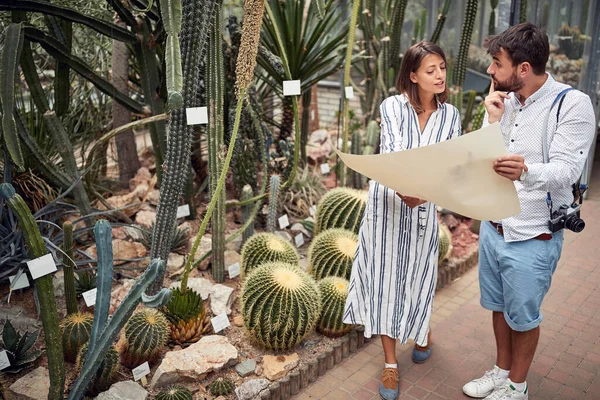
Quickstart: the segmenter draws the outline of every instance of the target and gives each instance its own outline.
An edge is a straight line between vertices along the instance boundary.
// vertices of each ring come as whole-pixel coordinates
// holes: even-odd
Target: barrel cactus
[[[63,350],[66,361],[75,362],[81,346],[89,340],[94,316],[90,313],[82,313],[78,312],[73,314],[68,315],[61,321],[59,326],[61,330]]]
[[[170,328],[170,337],[171,341],[179,345],[187,343],[195,343],[204,335],[212,331],[212,327],[209,316],[207,315],[203,300],[199,294],[193,290],[188,288],[184,293],[178,288],[172,291],[172,295],[168,303],[162,310],[169,322]]]
[[[94,396],[101,392],[108,390],[116,378],[120,366],[119,359],[119,354],[115,346],[110,346],[102,359],[100,366],[91,382],[90,386],[88,387],[87,394],[90,396]],[[76,361],[76,367],[78,372],[80,371],[83,365],[88,348],[89,342],[86,342],[81,348]]]
[[[342,278],[329,276],[318,282],[318,284],[322,297],[323,309],[317,324],[317,331],[325,336],[334,337],[344,335],[352,329],[352,325],[342,323],[345,304],[348,293],[349,284],[348,280]]]
[[[309,266],[310,273],[318,280],[322,279],[328,276],[335,276],[350,279],[351,270],[354,257],[358,244],[358,236],[353,232],[343,229],[328,229],[317,235],[312,242],[308,252]]]
[[[119,343],[119,347],[122,363],[130,368],[134,368],[147,361],[151,363],[156,359],[167,343],[169,338],[169,322],[165,316],[158,310],[148,308],[137,312],[132,316],[126,324]]]
[[[277,350],[289,350],[298,345],[306,335],[312,331],[315,326],[321,310],[321,296],[316,283],[310,275],[296,266],[288,263],[278,262],[273,262],[264,264],[251,272],[244,283],[243,291],[241,299],[244,324],[253,339],[260,345],[268,349]]]
[[[366,206],[367,196],[368,191],[357,190],[349,188],[341,187],[330,191],[323,197],[319,203],[315,217],[316,221],[315,235],[327,229],[334,228],[343,228],[358,233],[363,214]]]
[[[244,277],[253,270],[262,264],[268,262],[283,262],[293,264],[299,263],[299,256],[297,251],[292,244],[275,234],[269,233],[261,233],[251,237],[243,246],[241,254],[241,272]]]
[[[192,400],[192,394],[190,390],[182,386],[172,385],[173,386],[168,386],[160,391],[156,396],[155,400]]]
[[[211,394],[215,396],[226,396],[231,393],[234,389],[234,384],[229,378],[219,377],[212,382],[208,387]]]
[[[439,245],[438,264],[445,260],[449,258],[452,250],[452,237],[450,232],[448,228],[444,225],[440,223],[439,234]]]

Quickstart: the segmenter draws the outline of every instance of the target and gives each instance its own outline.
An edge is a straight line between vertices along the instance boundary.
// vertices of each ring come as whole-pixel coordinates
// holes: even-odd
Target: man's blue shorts
[[[544,297],[550,288],[551,280],[561,254],[564,237],[563,230],[553,234],[553,238],[547,241],[534,239],[523,241],[506,243],[503,238],[489,222],[483,221],[480,228],[479,249],[479,279],[481,295],[480,302],[485,309],[498,312],[503,312],[508,325],[515,331],[528,331],[537,327],[543,319],[540,309]]]

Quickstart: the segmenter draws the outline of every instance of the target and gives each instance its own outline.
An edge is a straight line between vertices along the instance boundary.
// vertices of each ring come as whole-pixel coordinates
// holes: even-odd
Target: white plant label
[[[330,167],[328,163],[324,163],[320,165],[320,169],[322,174],[328,174],[330,171]]]
[[[12,288],[12,290],[16,290],[23,289],[29,287],[29,281],[26,274],[22,273],[20,277],[18,279],[14,284]],[[14,283],[13,282],[17,275],[9,276],[9,280],[12,285]]]
[[[278,221],[279,223],[280,229],[285,229],[288,225],[289,227],[289,220],[287,214],[282,215],[284,216],[279,217]]]
[[[83,293],[82,294],[83,297],[87,307],[95,306],[96,302],[97,292],[97,288],[95,288],[90,290]]]
[[[346,86],[345,89],[345,95],[346,99],[350,99],[354,98],[353,86]]]
[[[217,333],[230,326],[230,322],[229,321],[226,313],[223,313],[218,315],[211,319],[211,323],[213,327],[214,332]]]
[[[288,81],[283,81],[283,90],[284,96],[289,96],[300,95],[301,93],[301,81],[299,80],[290,80]]]
[[[150,370],[148,362],[146,362],[132,370],[134,381],[137,381],[143,378],[150,373]]]
[[[314,205],[309,208],[310,215],[313,216],[315,215],[317,210],[316,205]]]
[[[191,215],[190,209],[188,204],[184,204],[186,205],[179,206],[177,209],[177,213],[176,217],[177,219],[189,216],[190,215]]]
[[[303,233],[298,233],[295,237],[295,243],[297,247],[301,247],[304,243]]]
[[[10,362],[8,358],[7,352],[5,350],[0,352],[0,371],[11,366]]]
[[[46,275],[57,271],[57,268],[51,253],[48,254],[33,260],[27,262],[27,264],[33,279],[35,280]]]
[[[208,116],[207,107],[195,107],[191,108],[186,108],[186,113],[187,125],[191,125],[208,124]]]
[[[240,266],[239,262],[236,262],[228,267],[229,278],[232,279],[240,275]]]

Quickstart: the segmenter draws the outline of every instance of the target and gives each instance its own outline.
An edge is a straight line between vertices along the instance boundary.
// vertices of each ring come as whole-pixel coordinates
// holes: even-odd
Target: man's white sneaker
[[[518,391],[511,383],[507,381],[500,389],[495,390],[492,394],[485,398],[485,400],[528,400],[528,390],[527,386],[523,392]]]
[[[486,371],[483,376],[468,383],[463,386],[463,393],[470,397],[477,398],[485,398],[493,393],[497,389],[502,388],[507,378],[503,378],[499,376],[499,368],[496,365],[492,370]]]

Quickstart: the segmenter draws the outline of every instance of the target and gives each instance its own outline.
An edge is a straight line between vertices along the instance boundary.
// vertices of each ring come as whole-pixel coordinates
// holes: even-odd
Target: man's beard
[[[522,79],[514,72],[509,79],[503,82],[499,81],[494,77],[495,83],[495,90],[507,92],[516,92],[524,87],[524,83]]]

